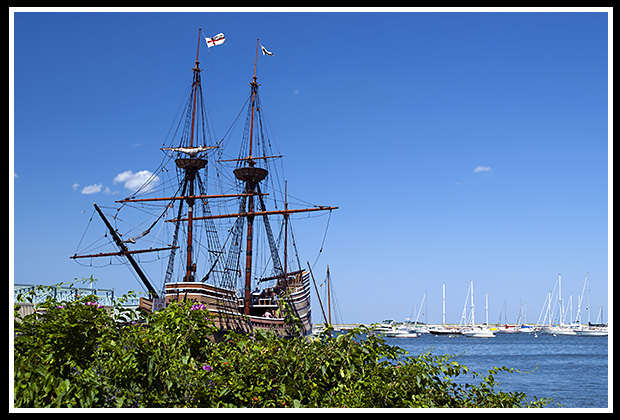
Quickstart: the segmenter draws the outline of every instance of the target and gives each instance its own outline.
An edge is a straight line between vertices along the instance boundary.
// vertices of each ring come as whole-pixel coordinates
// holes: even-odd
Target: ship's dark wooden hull
[[[221,333],[228,331],[233,331],[243,333],[252,333],[254,329],[270,330],[283,337],[302,336],[308,336],[312,334],[312,328],[309,272],[301,271],[297,275],[289,277],[287,284],[264,289],[261,293],[256,292],[251,295],[250,315],[245,315],[243,297],[239,297],[235,290],[226,289],[200,282],[182,282],[166,283],[165,288],[165,301],[167,305],[177,302],[189,301],[204,304],[212,315],[215,325]],[[149,313],[153,310],[153,302],[148,299],[141,298],[140,306]],[[295,323],[294,319],[300,320]]]

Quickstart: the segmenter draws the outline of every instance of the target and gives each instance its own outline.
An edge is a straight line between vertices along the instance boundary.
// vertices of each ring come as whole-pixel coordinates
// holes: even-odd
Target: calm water
[[[519,333],[517,334],[498,334],[493,338],[471,338],[460,336],[434,336],[430,334],[423,334],[417,338],[386,338],[387,342],[400,347],[415,355],[429,351],[434,355],[449,354],[456,355],[455,360],[474,371],[486,373],[489,368],[504,366],[531,373],[526,374],[501,372],[495,376],[503,391],[516,391],[540,398],[553,398],[552,407],[558,404],[570,408],[608,408],[608,337],[555,336],[539,333],[537,338],[533,334]],[[472,382],[471,376],[467,375],[466,381]]]

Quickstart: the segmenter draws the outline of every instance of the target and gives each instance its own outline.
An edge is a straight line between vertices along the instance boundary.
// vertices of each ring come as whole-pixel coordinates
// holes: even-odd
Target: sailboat
[[[562,298],[562,287],[561,274],[559,273],[557,282],[558,286],[558,304],[559,310],[558,315],[559,325],[552,325],[552,313],[550,305],[551,303],[551,296],[549,296],[549,324],[545,327],[541,329],[541,333],[549,334],[554,336],[561,335],[575,335],[574,327],[565,323],[564,308]]]
[[[506,319],[506,300],[504,300],[504,303],[502,311],[500,314],[498,321],[497,326],[494,331],[498,333],[504,334],[508,334],[517,333],[519,332],[517,325],[508,325]],[[504,316],[504,322],[502,326],[501,320],[502,312]]]
[[[445,283],[442,283],[442,322],[441,326],[438,326],[433,328],[429,328],[429,332],[434,335],[445,335],[449,336],[461,334],[461,330],[457,328],[449,327],[446,326],[446,313],[445,300],[446,294]]]
[[[220,332],[231,330],[250,334],[256,328],[271,330],[282,336],[309,336],[312,332],[309,273],[300,265],[290,219],[291,214],[314,212],[330,212],[338,207],[316,206],[301,208],[291,208],[286,183],[282,184],[282,165],[275,166],[283,156],[274,152],[259,96],[259,85],[257,81],[258,39],[249,96],[236,121],[245,109],[246,119],[238,155],[231,158],[224,154],[232,127],[220,141],[215,141],[203,96],[199,56],[202,33],[199,29],[195,63],[189,95],[171,138],[161,148],[165,156],[157,171],[132,195],[116,202],[111,209],[94,204],[95,211],[106,227],[107,242],[117,249],[110,252],[77,252],[71,258],[77,261],[102,257],[117,258],[128,264],[148,293],[148,297],[141,297],[139,306],[148,313],[177,302],[191,301],[208,310]],[[144,254],[162,262],[159,276],[149,275],[139,259]],[[138,213],[138,217],[125,216],[130,212]],[[153,277],[160,277],[159,288]],[[133,248],[145,243],[147,248]],[[271,227],[279,225],[279,233]]]
[[[596,323],[591,323],[589,320],[587,325],[581,325],[574,329],[575,334],[579,336],[608,336],[609,326],[603,322],[603,307],[601,306],[598,318]]]
[[[412,331],[418,334],[430,333],[428,326],[427,316],[428,312],[427,290],[425,291],[416,318],[414,322],[413,329]],[[418,322],[422,311],[424,306],[425,303],[427,308],[424,309],[425,319],[424,325],[418,326]]]
[[[495,337],[494,333],[488,328],[488,294],[485,307],[486,313],[486,317],[487,321],[485,326],[483,327],[475,325],[474,316],[475,311],[474,300],[474,294],[473,279],[470,283],[471,309],[471,327],[462,330],[462,334],[466,337],[483,338],[490,338]],[[465,305],[465,307],[467,303],[467,299]]]
[[[590,296],[589,273],[586,273],[586,277],[584,283],[581,295],[579,301],[578,310],[576,320],[576,322],[580,325],[574,329],[575,334],[579,336],[608,336],[608,326],[603,323],[603,309],[601,305],[599,316],[601,322],[599,323],[597,318],[597,323],[593,324],[590,321]],[[583,299],[587,284],[588,299],[586,309],[588,312],[588,324],[586,325],[581,324],[581,307]]]
[[[309,261],[307,261],[308,267],[319,303],[324,322],[323,326],[319,326],[313,330],[313,335],[318,336],[327,328],[331,328],[334,333],[340,333],[341,331],[335,328],[332,322],[332,307],[331,296],[333,292],[333,287],[330,274],[329,263],[327,266],[326,278],[324,283],[320,283],[326,285],[327,302],[327,314],[326,314],[318,287],[317,287],[313,272]],[[331,330],[329,334],[331,337]]]

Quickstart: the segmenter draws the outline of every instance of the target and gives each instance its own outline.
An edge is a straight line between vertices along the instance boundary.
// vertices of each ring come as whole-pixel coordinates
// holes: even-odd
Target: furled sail
[[[217,148],[217,146],[200,146],[196,147],[165,147],[160,149],[163,150],[177,152],[184,153],[192,157],[196,157],[198,154],[206,152],[208,150]]]

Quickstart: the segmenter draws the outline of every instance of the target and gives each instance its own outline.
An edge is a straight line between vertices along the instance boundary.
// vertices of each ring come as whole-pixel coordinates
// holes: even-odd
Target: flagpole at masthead
[[[255,62],[253,74],[253,80],[250,84],[252,88],[251,121],[250,127],[249,148],[248,162],[250,166],[254,166],[254,163],[252,159],[253,135],[253,125],[254,119],[255,99],[256,93],[258,86],[256,73],[257,63],[258,50],[259,44],[259,39],[257,39],[257,42],[255,58]]]
[[[193,147],[194,129],[195,118],[196,98],[196,93],[199,83],[200,85],[200,80],[199,73],[201,70],[199,67],[199,51],[201,35],[201,28],[199,28],[199,31],[196,56],[195,65],[194,69],[192,69],[194,73],[193,90],[193,96],[192,117],[190,137],[190,148]]]
[[[255,62],[254,69],[253,78],[256,79],[256,75],[257,61],[258,52],[259,44],[259,40],[257,37],[257,42],[255,58]]]

